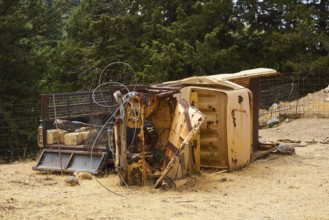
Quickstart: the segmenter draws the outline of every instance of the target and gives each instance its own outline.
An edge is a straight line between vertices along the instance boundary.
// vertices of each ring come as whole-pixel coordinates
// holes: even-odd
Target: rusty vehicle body
[[[51,110],[55,114],[57,108],[70,109],[70,106],[77,106],[77,109],[69,114],[58,115],[54,114],[50,118],[42,114],[39,136],[39,143],[43,151],[34,169],[39,170],[50,170],[71,172],[75,170],[82,170],[97,174],[105,164],[113,164],[118,172],[122,182],[131,185],[143,185],[150,183],[156,187],[166,179],[176,180],[200,172],[200,168],[214,168],[232,171],[248,165],[252,161],[253,153],[258,149],[258,119],[259,79],[263,77],[270,77],[279,75],[274,69],[260,68],[237,73],[195,77],[148,86],[130,86],[129,89],[113,88],[105,94],[101,93],[102,99],[112,104],[113,109],[107,109],[103,106],[96,106],[91,98],[84,99],[85,108],[78,107],[79,103],[60,103],[56,104],[56,96],[60,99],[61,95],[44,95],[43,100],[43,109]],[[71,146],[61,140],[57,122],[65,119],[69,119],[77,122],[73,124],[80,128],[89,125],[87,137],[79,143],[75,143]],[[65,136],[78,136],[82,131],[67,131],[67,126],[59,125]],[[91,115],[104,118],[102,126],[96,126],[91,119]],[[56,143],[47,139],[50,128],[58,137]],[[96,130],[98,135],[90,136],[91,130]],[[103,135],[104,140],[100,140]]]

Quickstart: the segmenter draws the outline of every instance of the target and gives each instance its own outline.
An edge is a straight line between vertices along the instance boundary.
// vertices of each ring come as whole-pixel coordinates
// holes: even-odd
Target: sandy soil
[[[284,138],[301,141],[308,146],[296,148],[296,155],[292,156],[271,155],[265,159],[256,161],[247,167],[239,171],[231,173],[213,174],[217,171],[203,171],[202,175],[189,178],[186,183],[171,191],[154,190],[149,187],[132,187],[128,189],[120,186],[117,176],[111,175],[99,178],[100,182],[111,190],[124,196],[118,196],[109,192],[94,180],[82,180],[79,186],[72,187],[65,184],[67,176],[51,175],[31,170],[34,162],[22,162],[0,166],[0,219],[229,219],[329,219],[329,177],[328,173],[329,163],[329,144],[320,144],[329,134],[329,119],[298,119],[274,128],[260,130],[261,141],[273,141]]]

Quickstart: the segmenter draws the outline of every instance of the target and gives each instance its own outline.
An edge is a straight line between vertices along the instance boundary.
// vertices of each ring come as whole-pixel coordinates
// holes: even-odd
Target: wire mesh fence
[[[326,74],[318,74],[311,76],[304,76],[300,75],[294,76],[289,76],[283,75],[279,78],[265,79],[261,80],[260,109],[260,115],[259,119],[260,125],[265,125],[267,121],[276,116],[279,120],[284,120],[288,118],[301,117],[329,117],[329,76]]]
[[[39,122],[39,105],[33,103],[33,104],[4,105],[0,105],[0,162],[6,162],[19,159],[20,158],[24,158],[24,159],[33,155],[37,152],[36,134]]]

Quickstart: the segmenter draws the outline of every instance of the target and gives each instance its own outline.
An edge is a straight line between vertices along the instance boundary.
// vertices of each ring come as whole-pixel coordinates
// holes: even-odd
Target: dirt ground
[[[152,187],[132,187],[128,189],[119,185],[119,181],[117,175],[110,175],[98,178],[100,182],[109,189],[124,196],[118,196],[106,190],[96,180],[82,180],[78,186],[67,186],[64,180],[69,176],[51,175],[31,170],[35,161],[21,162],[0,166],[0,219],[229,219],[329,219],[329,144],[319,143],[329,136],[329,119],[315,119],[299,119],[282,124],[278,127],[260,130],[261,141],[274,141],[284,138],[303,142],[307,146],[295,148],[297,154],[293,156],[271,155],[264,159],[255,161],[247,167],[237,172],[230,173],[214,174],[218,171],[204,170],[200,176],[194,176],[190,178],[176,189],[167,191],[150,189]]]

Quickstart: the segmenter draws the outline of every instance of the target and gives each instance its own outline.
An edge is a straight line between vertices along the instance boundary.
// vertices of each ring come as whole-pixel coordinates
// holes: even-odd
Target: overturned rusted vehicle
[[[38,145],[43,148],[41,155],[34,169],[66,172],[85,171],[96,174],[105,167],[109,165],[116,169],[123,184],[134,185],[140,185],[153,184],[155,188],[160,185],[164,179],[176,180],[200,172],[200,168],[214,168],[233,171],[249,164],[260,149],[258,139],[258,124],[259,82],[260,78],[278,76],[277,72],[272,69],[260,68],[232,74],[221,74],[217,75],[192,77],[181,80],[148,86],[124,86],[117,83],[110,83],[108,88],[98,91],[74,93],[50,94],[42,95],[42,108],[41,123],[38,133]]]

